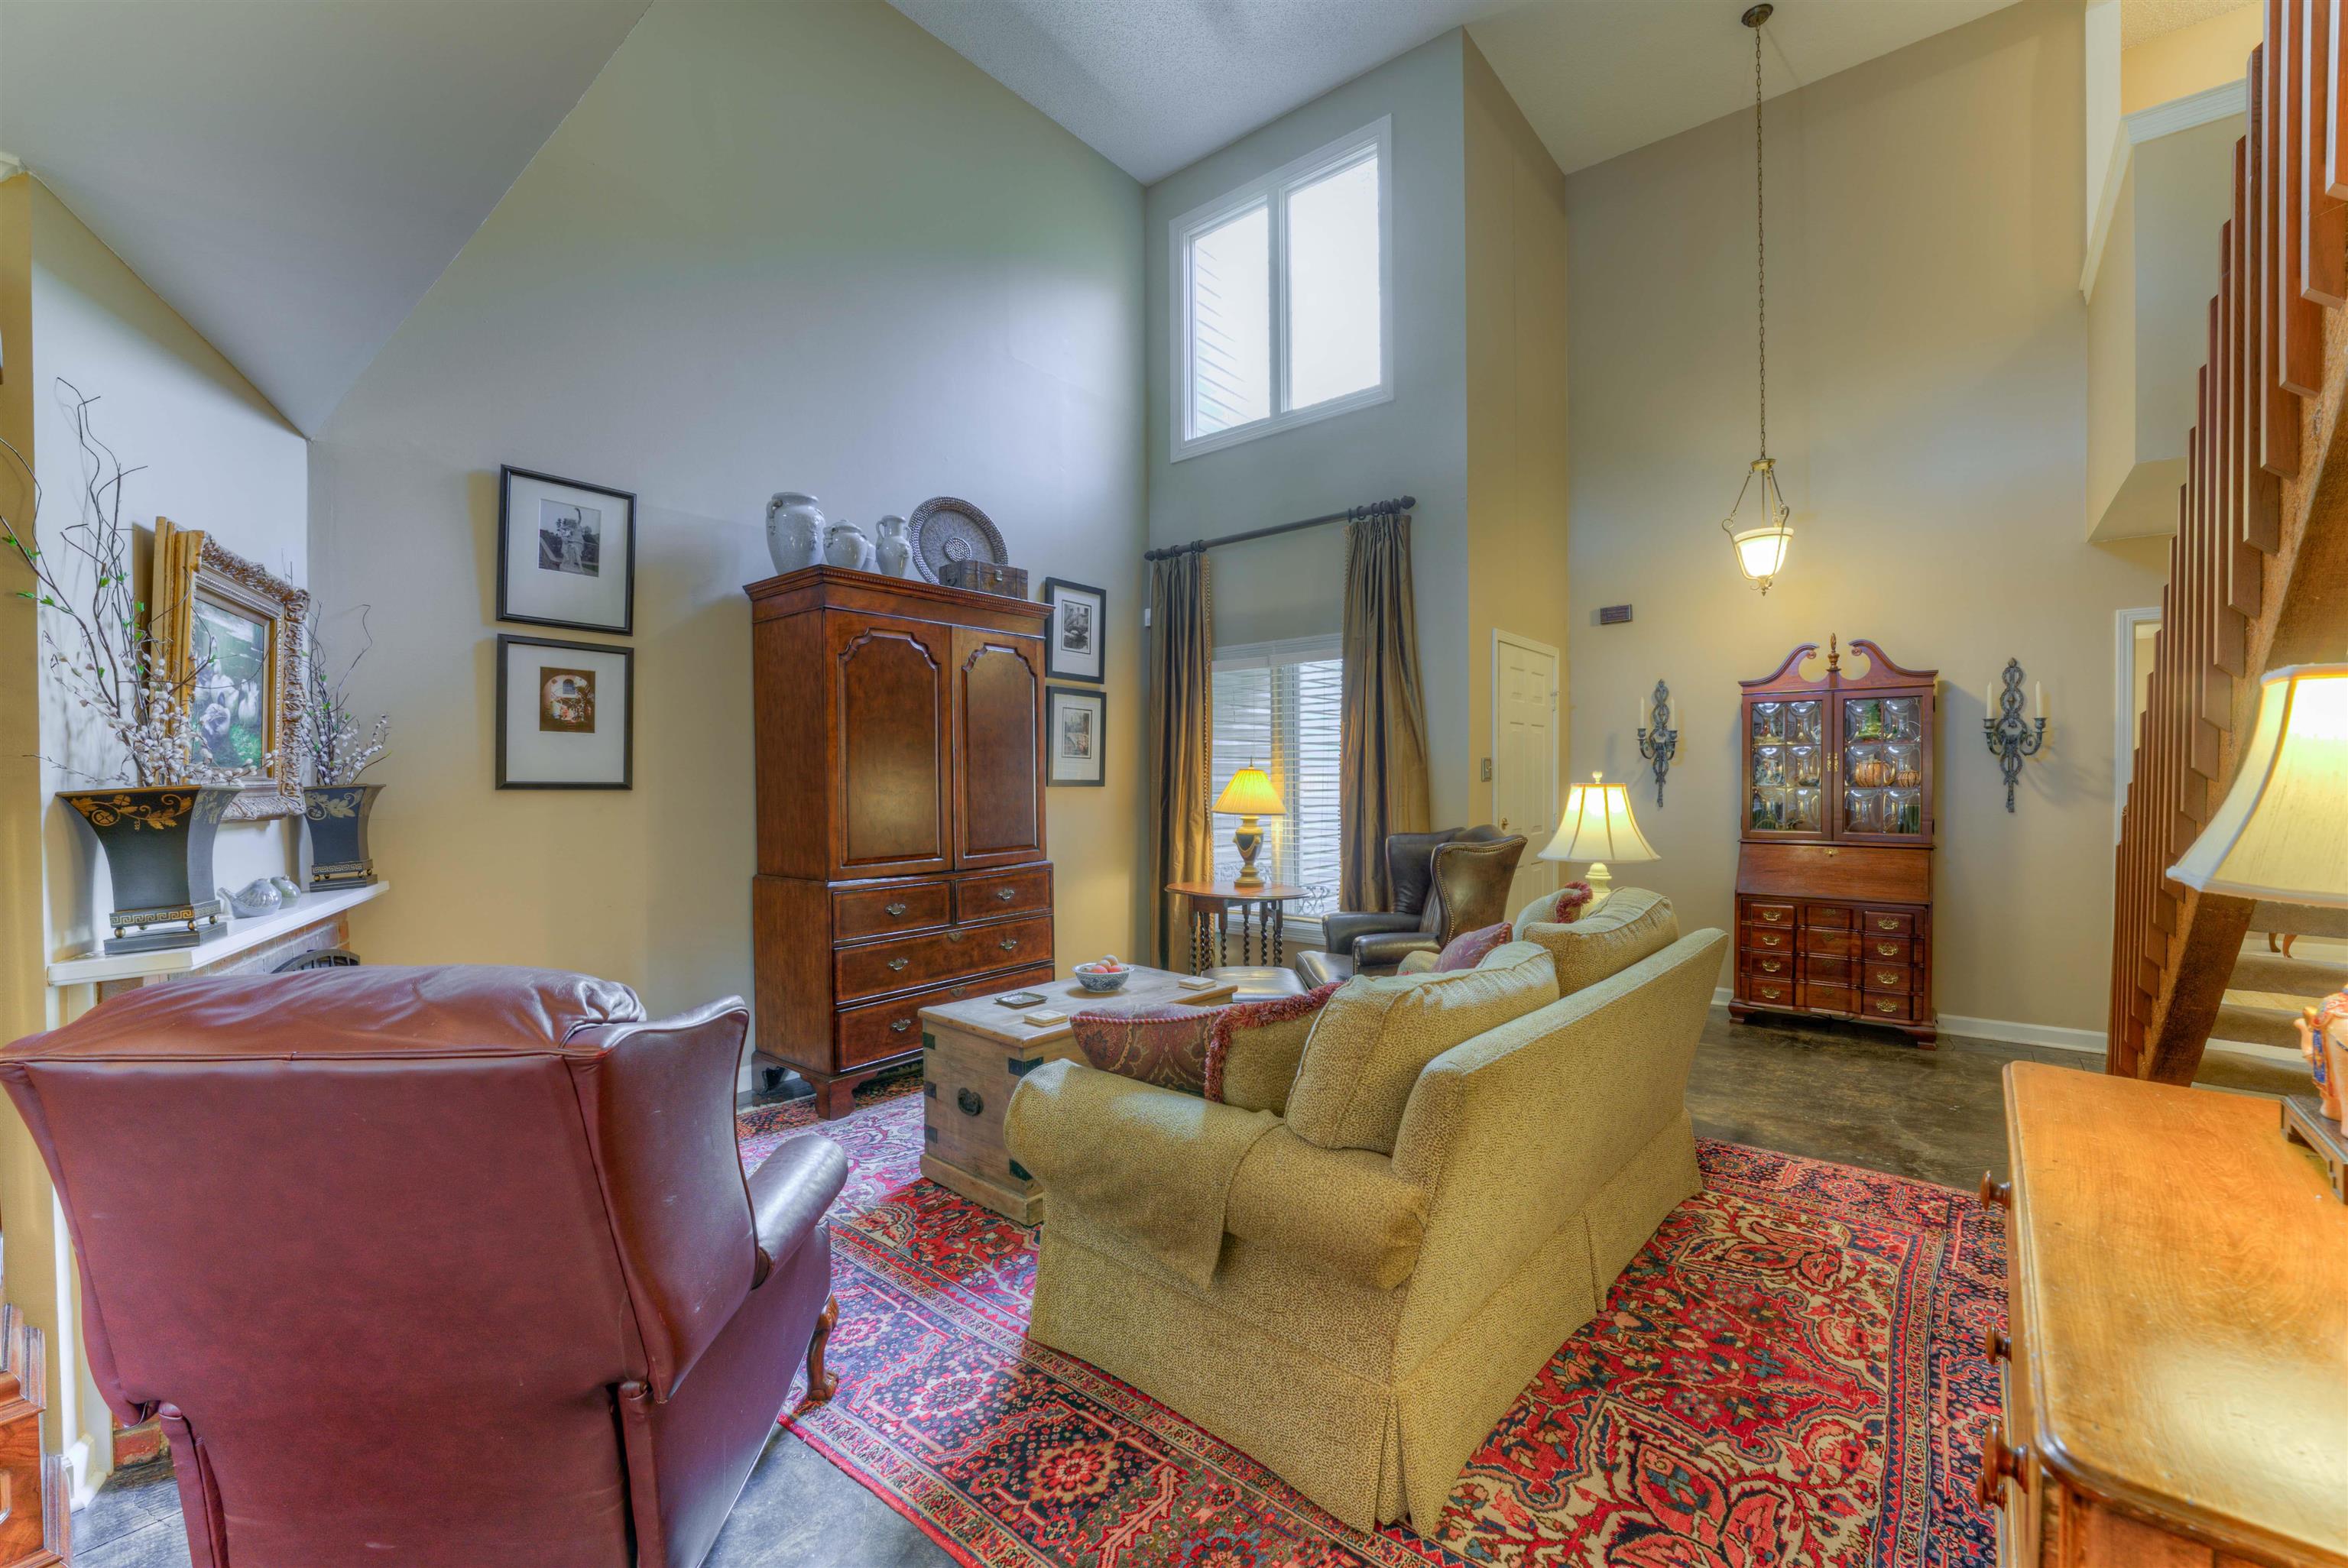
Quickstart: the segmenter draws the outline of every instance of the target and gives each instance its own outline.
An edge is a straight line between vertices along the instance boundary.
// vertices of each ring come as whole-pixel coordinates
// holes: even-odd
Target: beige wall
[[[1470,41],[1464,46],[1467,286],[1466,303],[1468,495],[1469,553],[1468,677],[1469,751],[1479,762],[1495,753],[1493,633],[1501,630],[1559,650],[1560,697],[1567,685],[1568,607],[1568,256],[1566,180],[1480,52]],[[1494,790],[1478,767],[1471,781],[1468,819],[1495,820]],[[1518,889],[1526,897],[1554,885],[1553,867],[1529,858]],[[1553,810],[1543,821],[1509,823],[1540,848],[1556,825]],[[1564,780],[1564,725],[1558,723],[1558,778]]]
[[[2120,53],[2120,114],[2131,114],[2198,92],[2241,79],[2249,54],[2262,39],[2265,6],[2254,1],[2191,26],[2155,36]]]
[[[975,68],[878,0],[862,5],[656,5],[366,374],[316,442],[312,523],[317,586],[329,607],[370,603],[376,641],[356,690],[395,719],[373,846],[395,893],[359,912],[354,938],[370,961],[488,960],[563,966],[635,984],[657,1010],[751,989],[748,894],[753,856],[749,610],[741,586],[772,574],[762,534],[767,496],[798,487],[860,525],[941,493],[969,497],[1001,525],[1015,564],[1108,590],[1107,787],[1053,789],[1047,797],[1062,961],[1134,948],[1141,718],[1136,691],[1141,520],[1139,187]],[[637,493],[635,788],[625,793],[493,790],[495,478],[506,462]]]
[[[2082,540],[2085,351],[2080,267],[2082,60],[2076,13],[2020,5],[1772,101],[1769,114],[1770,436],[1797,531],[1787,573],[1765,599],[1743,583],[1718,526],[1755,448],[1751,118],[1734,115],[1570,178],[1572,767],[1632,772],[1631,701],[1663,676],[1682,702],[1684,735],[1664,807],[1638,812],[1663,860],[1624,876],[1672,895],[1690,923],[1728,923],[1738,841],[1737,680],[1766,674],[1799,641],[1871,636],[1902,664],[1941,670],[1936,999],[1942,1013],[2100,1032],[2109,951],[2115,610],[2158,600],[2157,570]],[[2010,656],[2046,686],[2055,723],[2010,816],[1981,732],[1983,686]],[[1596,628],[1598,604],[1633,602],[1631,626]]]

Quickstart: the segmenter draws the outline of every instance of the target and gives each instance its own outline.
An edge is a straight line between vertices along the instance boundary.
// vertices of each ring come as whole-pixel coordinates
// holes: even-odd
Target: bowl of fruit
[[[1076,965],[1073,971],[1079,983],[1087,991],[1097,994],[1113,993],[1122,989],[1135,966],[1122,962],[1112,954],[1092,962]]]

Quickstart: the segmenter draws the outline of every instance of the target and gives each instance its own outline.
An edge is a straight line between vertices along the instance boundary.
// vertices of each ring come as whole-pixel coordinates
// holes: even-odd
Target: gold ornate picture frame
[[[195,732],[192,743],[208,760],[234,773],[242,787],[225,815],[240,820],[298,815],[304,810],[298,740],[302,720],[302,664],[309,593],[219,545],[204,530],[183,528],[157,518],[150,616],[169,681],[179,691]]]

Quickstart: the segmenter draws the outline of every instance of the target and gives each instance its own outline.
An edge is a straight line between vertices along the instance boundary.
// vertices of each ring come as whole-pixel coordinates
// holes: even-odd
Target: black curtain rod
[[[1373,517],[1397,515],[1416,508],[1416,497],[1403,496],[1297,521],[1146,551],[1144,560],[1154,561],[1287,533],[1334,522],[1363,520]]]

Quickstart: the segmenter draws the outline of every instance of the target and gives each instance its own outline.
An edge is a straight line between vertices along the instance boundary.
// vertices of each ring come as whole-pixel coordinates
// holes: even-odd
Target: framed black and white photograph
[[[1043,584],[1043,601],[1052,613],[1046,630],[1046,673],[1049,678],[1073,680],[1099,684],[1105,682],[1106,591],[1101,589],[1057,579],[1046,579]]]
[[[634,495],[509,466],[500,469],[497,617],[499,620],[626,634],[632,631],[635,548]]]
[[[1047,750],[1047,783],[1051,785],[1102,786],[1106,747],[1106,692],[1050,685],[1046,689],[1045,740]]]
[[[498,637],[496,784],[499,789],[632,789],[633,650],[624,647],[502,634]]]

